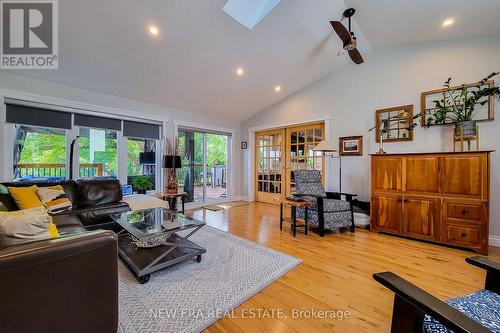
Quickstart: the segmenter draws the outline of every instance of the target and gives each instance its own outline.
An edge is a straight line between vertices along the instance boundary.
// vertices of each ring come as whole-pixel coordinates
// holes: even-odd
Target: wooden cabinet
[[[404,216],[402,233],[406,235],[421,239],[432,240],[438,240],[438,231],[437,229],[439,217],[438,202],[438,198],[430,198],[411,196],[404,196],[403,203],[403,216]]]
[[[371,196],[372,213],[371,226],[373,231],[382,232],[441,243],[468,248],[482,254],[487,254],[488,246],[489,165],[490,151],[480,152],[391,154],[383,155],[372,155]]]
[[[381,195],[376,197],[372,198],[372,210],[377,218],[372,221],[378,230],[381,230],[389,232],[394,232],[399,233],[401,228],[403,215],[402,212],[402,196]]]

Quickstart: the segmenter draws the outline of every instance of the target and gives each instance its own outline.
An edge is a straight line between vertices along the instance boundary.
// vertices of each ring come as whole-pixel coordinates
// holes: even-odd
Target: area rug
[[[224,208],[218,205],[205,205],[207,206],[203,206],[200,208],[209,210],[214,211],[220,211],[224,209]]]
[[[223,204],[209,205],[203,206],[200,208],[207,209],[213,211],[220,211],[220,210],[232,208],[245,205],[248,205],[248,202],[244,201],[230,201],[232,202],[222,203]]]
[[[143,285],[139,284],[127,267],[120,260],[119,267],[119,303],[120,333],[143,332],[199,332],[206,328],[299,264],[302,260],[208,226],[205,226],[189,238],[207,249],[200,263],[193,261],[181,263],[152,274],[149,282]]]

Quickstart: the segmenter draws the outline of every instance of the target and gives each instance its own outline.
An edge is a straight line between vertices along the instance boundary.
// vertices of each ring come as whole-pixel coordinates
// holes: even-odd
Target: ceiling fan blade
[[[331,24],[333,28],[342,41],[343,43],[343,45],[345,45],[351,41],[351,35],[350,33],[344,25],[339,21],[330,21]]]
[[[359,51],[355,48],[355,49],[348,51],[349,56],[355,64],[360,64],[364,62],[364,61]]]

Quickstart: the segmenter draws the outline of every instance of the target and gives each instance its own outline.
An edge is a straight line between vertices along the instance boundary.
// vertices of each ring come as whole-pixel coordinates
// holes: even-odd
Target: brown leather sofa
[[[6,186],[46,186],[61,185],[73,206],[71,211],[54,216],[53,220],[60,234],[60,238],[7,246],[0,244],[0,315],[1,331],[10,332],[116,332],[118,325],[118,282],[117,259],[117,235],[111,231],[97,230],[104,227],[108,230],[113,223],[109,215],[131,210],[127,204],[120,202],[122,198],[121,186],[118,180],[110,179],[87,179],[74,181],[2,183]],[[0,194],[0,201],[9,210],[18,210],[17,206],[9,194]]]

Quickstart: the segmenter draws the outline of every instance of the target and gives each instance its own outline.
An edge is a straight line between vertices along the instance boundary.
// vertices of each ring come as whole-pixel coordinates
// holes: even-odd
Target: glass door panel
[[[316,124],[303,125],[286,129],[286,136],[287,140],[286,145],[287,160],[286,185],[286,190],[285,195],[289,196],[295,191],[294,174],[294,170],[318,170],[322,171],[323,179],[324,181],[324,166],[322,153],[313,151],[313,148],[324,139],[324,123],[318,123]]]
[[[256,200],[262,202],[274,203],[273,199],[283,195],[283,172],[284,130],[276,130],[270,131],[256,133]]]
[[[184,129],[179,129],[178,133],[179,145],[179,151],[182,161],[182,167],[178,172],[178,183],[181,187],[188,195],[188,202],[203,202],[225,198],[227,195],[227,180],[228,152],[230,136],[222,134],[218,134]]]

